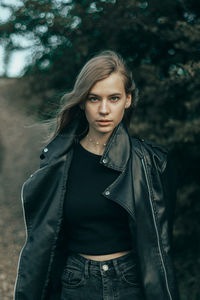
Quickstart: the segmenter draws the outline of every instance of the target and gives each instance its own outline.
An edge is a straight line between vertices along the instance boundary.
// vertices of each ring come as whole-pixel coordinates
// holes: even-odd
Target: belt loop
[[[121,274],[118,263],[116,259],[113,259],[113,264],[116,272],[119,277]]]
[[[88,278],[89,276],[89,271],[88,273],[89,267],[89,261],[90,260],[86,259],[84,269],[85,277]]]

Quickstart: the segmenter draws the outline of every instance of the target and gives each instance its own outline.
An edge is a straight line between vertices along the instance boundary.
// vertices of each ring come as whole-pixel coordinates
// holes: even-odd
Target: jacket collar
[[[109,168],[119,171],[123,171],[129,158],[130,154],[130,137],[125,123],[122,120],[114,129],[110,137],[100,161],[101,164]],[[80,121],[77,117],[71,123],[48,144],[42,151],[40,157],[42,161],[40,166],[42,167],[50,163],[55,160],[57,160],[66,155],[75,142],[77,138],[77,134],[80,128]]]

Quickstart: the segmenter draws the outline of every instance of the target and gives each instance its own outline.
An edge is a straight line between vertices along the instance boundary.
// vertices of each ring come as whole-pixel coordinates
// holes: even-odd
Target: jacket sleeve
[[[173,250],[173,230],[175,211],[176,207],[177,195],[177,170],[176,168],[174,159],[173,159],[170,151],[167,156],[167,161],[163,172],[161,177],[164,193],[164,197],[166,205],[166,210],[168,222],[168,227],[169,233],[168,231],[169,241],[171,246],[171,250]]]
[[[165,203],[166,203],[166,215],[168,222],[168,229],[169,247],[170,251],[169,254],[171,257],[171,267],[169,271],[169,275],[173,284],[173,299],[179,300],[180,299],[180,295],[178,282],[174,263],[174,257],[173,236],[173,229],[175,213],[177,197],[177,184],[178,180],[177,175],[177,171],[174,159],[172,157],[171,153],[169,152],[167,156],[167,162],[161,177],[163,187]]]
[[[141,280],[145,296],[145,300],[179,300],[179,293],[172,255],[172,233],[174,217],[176,197],[176,175],[174,163],[168,150],[155,143],[145,142],[138,143],[137,155],[133,155],[132,160],[132,167],[134,194],[134,199],[136,215],[136,241],[138,257],[138,262]]]

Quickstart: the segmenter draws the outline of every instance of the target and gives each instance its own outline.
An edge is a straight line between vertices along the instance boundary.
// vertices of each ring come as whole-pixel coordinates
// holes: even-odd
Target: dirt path
[[[39,155],[42,148],[41,143],[41,139],[45,131],[41,128],[41,124],[37,124],[33,117],[26,114],[24,104],[28,105],[30,99],[27,97],[22,97],[24,86],[21,86],[21,80],[15,79],[1,79],[0,82],[0,167],[0,210],[1,214],[0,221],[0,300],[9,300],[13,299],[14,284],[16,279],[18,262],[19,255],[25,241],[25,230],[20,193],[23,182],[39,167]]]
[[[17,216],[12,212],[12,208],[1,204],[0,207],[1,214],[0,225],[0,233],[1,231],[0,238],[0,290],[1,300],[9,300],[13,299],[13,295],[14,285],[16,277],[17,271],[17,266],[19,254],[25,240],[25,234],[23,220],[22,216]]]

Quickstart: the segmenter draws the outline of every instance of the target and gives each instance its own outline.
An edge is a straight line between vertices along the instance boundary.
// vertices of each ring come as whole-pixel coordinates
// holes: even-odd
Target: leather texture
[[[117,179],[102,192],[105,197],[119,204],[128,212],[129,224],[132,242],[132,247],[136,250],[139,263],[140,274],[146,300],[179,300],[178,288],[173,261],[172,236],[174,211],[176,199],[176,183],[175,170],[168,150],[159,144],[130,136],[125,124],[121,121],[112,134],[100,161],[106,168],[112,168],[121,172]],[[73,144],[76,140],[80,127],[80,120],[76,118],[44,148],[40,156],[41,160],[40,167],[24,183],[21,191],[26,233],[26,240],[20,254],[14,292],[14,300],[60,300],[61,286],[60,279],[67,255],[65,234],[63,227],[63,203],[66,191],[66,184],[70,165],[73,155]]]

